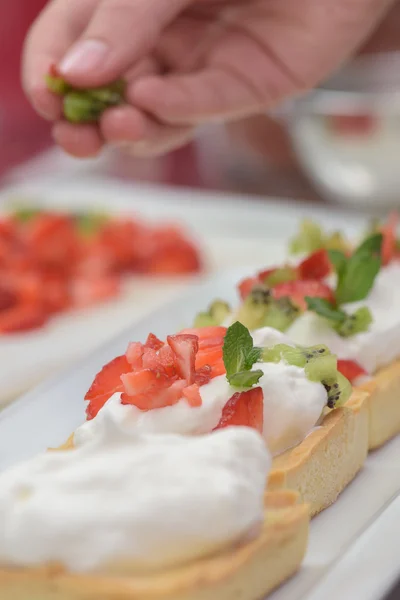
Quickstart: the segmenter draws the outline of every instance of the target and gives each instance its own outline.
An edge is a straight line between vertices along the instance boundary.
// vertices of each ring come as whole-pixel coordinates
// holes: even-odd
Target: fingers
[[[166,153],[185,144],[192,138],[195,130],[191,127],[177,127],[167,126],[157,122],[137,109],[131,106],[122,106],[106,111],[101,120],[101,131],[105,140],[109,143],[120,147],[138,157],[146,157],[155,156]]]
[[[131,103],[152,114],[159,120],[175,125],[190,125],[212,120],[231,120],[266,111],[287,97],[296,95],[316,85],[347,58],[379,22],[393,0],[339,0],[333,4],[330,0],[266,0],[251,2],[239,4],[238,9],[220,13],[220,20],[224,27],[203,56],[200,67],[190,72],[177,72],[163,76],[143,78],[131,85],[128,91],[128,98]]]
[[[161,120],[174,125],[181,124],[190,125],[199,124],[206,121],[229,120],[236,118],[241,118],[259,112],[263,102],[246,82],[246,78],[219,67],[211,67],[194,73],[162,77],[158,76],[146,77],[134,83],[128,93],[128,99],[135,105],[151,113]]]
[[[77,2],[69,2],[69,0],[56,0],[49,3],[46,8],[40,15],[31,28],[25,42],[22,63],[22,84],[25,92],[34,107],[41,116],[53,121],[61,116],[61,100],[48,90],[45,81],[45,76],[49,71],[50,66],[59,62],[69,48],[80,34],[88,20],[92,10],[98,0],[81,0]]]
[[[61,73],[71,84],[84,87],[103,85],[117,78],[132,64],[139,59],[151,49],[156,41],[158,35],[167,24],[188,4],[191,0],[101,0],[85,31],[80,38],[65,55],[59,67]]]
[[[52,133],[55,141],[60,146],[69,154],[78,158],[87,158],[96,156],[101,150],[104,143],[97,127],[89,124],[81,125],[72,124],[65,121],[58,121],[53,127]]]

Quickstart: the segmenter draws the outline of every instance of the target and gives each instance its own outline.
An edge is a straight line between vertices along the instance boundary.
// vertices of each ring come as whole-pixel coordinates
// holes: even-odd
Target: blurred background
[[[397,166],[400,142],[400,49],[400,4],[387,18],[380,29],[362,50],[362,56],[353,59],[328,82],[298,102],[279,108],[277,115],[256,117],[227,127],[214,127],[200,131],[197,142],[162,159],[150,161],[137,161],[116,152],[109,152],[96,161],[87,161],[78,167],[112,177],[231,191],[278,197],[289,197],[317,202],[341,203],[347,206],[364,207],[370,205],[381,207],[397,205],[400,171]],[[35,115],[22,94],[19,79],[20,54],[24,37],[30,24],[45,4],[45,0],[15,0],[11,3],[1,2],[0,36],[4,59],[1,64],[0,131],[0,177],[9,176],[12,168],[51,148],[52,144],[48,124]],[[53,163],[35,162],[38,169],[53,169]]]

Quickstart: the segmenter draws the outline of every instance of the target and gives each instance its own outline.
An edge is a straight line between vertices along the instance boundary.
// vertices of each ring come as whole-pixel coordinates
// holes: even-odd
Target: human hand
[[[54,138],[68,152],[77,156],[95,155],[104,143],[126,146],[136,155],[149,155],[165,152],[186,142],[200,123],[216,120],[229,121],[264,112],[286,97],[297,94],[315,85],[352,53],[376,26],[394,0],[243,0],[78,0],[53,0],[38,18],[26,41],[23,65],[23,80],[25,91],[38,112],[54,122]],[[74,125],[61,120],[61,101],[46,89],[44,77],[54,62],[66,80],[77,87],[89,87],[106,84],[122,75],[127,81],[126,105],[108,109],[97,124]]]

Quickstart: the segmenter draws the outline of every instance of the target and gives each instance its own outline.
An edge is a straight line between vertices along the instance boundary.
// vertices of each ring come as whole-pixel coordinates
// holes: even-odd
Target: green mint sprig
[[[348,337],[367,330],[373,319],[370,310],[366,307],[361,307],[352,314],[350,314],[340,308],[336,308],[327,301],[321,298],[311,297],[305,297],[308,309],[314,312],[327,320],[333,329],[342,337]]]
[[[348,259],[342,252],[335,250],[329,251],[329,257],[335,269],[337,276],[337,284],[335,294],[335,299],[337,305],[359,301],[365,299],[373,287],[375,279],[381,267],[381,251],[383,239],[382,234],[378,233],[367,238],[354,252]]]
[[[239,322],[236,322],[228,328],[225,336],[223,348],[223,358],[228,382],[235,387],[245,388],[254,386],[263,375],[263,371],[259,369],[254,371],[251,370],[254,364],[260,360],[261,354],[261,349],[253,346],[253,340],[248,329]]]

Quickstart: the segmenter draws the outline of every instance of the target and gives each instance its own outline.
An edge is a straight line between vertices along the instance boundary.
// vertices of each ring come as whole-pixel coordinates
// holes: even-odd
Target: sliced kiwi
[[[263,327],[270,327],[283,332],[289,327],[300,314],[299,309],[293,304],[289,298],[285,297],[278,299],[274,299],[268,287],[261,284],[254,288],[244,301],[238,312],[237,319],[250,330],[252,330]]]
[[[276,285],[290,281],[295,281],[298,277],[297,271],[293,267],[287,266],[274,270],[270,275],[268,275],[264,283],[270,287],[274,287]]]
[[[262,326],[267,327],[271,327],[282,332],[286,331],[297,318],[300,314],[300,309],[294,305],[288,297],[283,297],[281,298],[272,300],[266,313]]]
[[[352,392],[352,388],[351,384],[340,372],[336,372],[336,376],[333,378],[328,378],[320,382],[324,385],[328,395],[327,407],[331,408],[336,408],[345,404],[350,397]]]
[[[335,327],[340,336],[345,337],[349,337],[358,333],[366,331],[372,322],[373,320],[371,313],[368,307],[362,307],[350,315],[346,315],[346,318]]]
[[[319,382],[330,379],[335,377],[337,372],[337,357],[331,354],[329,355],[321,355],[315,358],[309,360],[305,366],[305,372],[307,377],[310,381]]]
[[[211,326],[216,326],[221,325],[231,312],[231,309],[229,304],[221,300],[216,300],[211,304],[206,312],[200,312],[196,317],[194,323],[194,327],[199,328]]]
[[[222,324],[229,315],[231,311],[231,307],[227,302],[220,300],[216,300],[209,306],[209,313],[216,323],[218,325]]]
[[[278,362],[282,359],[286,361],[289,365],[301,367],[305,367],[309,363],[317,362],[317,361],[326,356],[331,356],[329,349],[323,345],[308,347],[295,346],[297,347],[290,346],[286,344],[278,344],[271,348],[266,348],[263,350],[262,357],[264,362]]]
[[[304,219],[300,225],[300,230],[297,236],[290,241],[289,250],[292,254],[309,253],[324,247],[324,235],[321,227],[317,224],[310,220]]]
[[[331,354],[330,350],[324,345],[319,345],[308,347],[294,347],[284,344],[278,344],[273,347],[263,349],[262,354],[262,358],[263,362],[270,362],[277,363],[283,360],[292,366],[303,368],[308,379],[314,382],[320,382],[325,388],[328,394],[327,405],[330,409],[343,405],[350,397],[352,390],[350,382],[342,375],[337,370],[337,359],[336,355]]]

